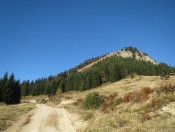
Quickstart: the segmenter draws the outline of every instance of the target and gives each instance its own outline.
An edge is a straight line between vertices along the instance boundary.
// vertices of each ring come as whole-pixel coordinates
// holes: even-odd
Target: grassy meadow
[[[88,122],[89,124],[85,130],[87,132],[114,132],[118,131],[125,132],[137,131],[139,132],[154,131],[158,131],[162,132],[166,131],[171,132],[175,131],[175,76],[171,76],[169,80],[162,80],[157,76],[136,76],[132,79],[129,77],[117,82],[113,83],[107,83],[97,88],[82,92],[69,92],[62,95],[68,99],[75,99],[78,101],[72,104],[65,107],[71,112],[77,113],[81,115],[82,119]],[[94,92],[98,92],[106,100],[99,109],[93,110],[85,110],[82,106],[84,98],[90,93]]]

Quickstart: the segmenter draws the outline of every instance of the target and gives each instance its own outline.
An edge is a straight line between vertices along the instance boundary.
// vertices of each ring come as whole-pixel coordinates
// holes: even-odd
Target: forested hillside
[[[167,65],[168,64],[162,63],[153,63],[149,61],[138,59],[137,55],[140,53],[138,49],[131,47],[130,47],[123,49],[126,51],[131,51],[132,53],[132,57],[122,57],[118,55],[114,55],[106,58],[93,65],[92,67],[82,72],[78,72],[77,69],[84,66],[94,61],[99,59],[101,57],[87,61],[86,61],[78,66],[69,70],[59,74],[56,76],[51,76],[47,78],[42,78],[31,82],[29,81],[24,81],[21,85],[22,91],[22,95],[24,96],[29,95],[33,95],[33,96],[41,94],[45,94],[52,95],[56,93],[57,89],[61,89],[64,92],[74,90],[81,91],[97,87],[107,82],[114,82],[134,73],[135,73],[139,75],[147,75],[151,76],[160,75],[168,75],[175,72],[175,68]],[[146,52],[144,55],[147,56]],[[140,56],[142,57],[141,53]]]

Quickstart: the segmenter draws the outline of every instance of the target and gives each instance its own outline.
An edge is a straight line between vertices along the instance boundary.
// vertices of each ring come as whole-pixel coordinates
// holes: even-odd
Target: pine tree
[[[6,91],[6,86],[5,85],[8,80],[8,73],[5,73],[5,74],[2,80],[1,81],[1,98],[2,102],[5,102],[6,97],[6,93],[5,95],[6,92],[5,89]]]
[[[15,100],[14,104],[16,104],[20,103],[21,99],[21,93],[20,82],[19,81],[15,81],[14,86],[14,100]]]
[[[5,100],[4,100],[6,104],[15,104],[15,85],[14,74],[11,74],[10,78],[8,80],[5,84],[5,89],[6,87],[5,92]]]

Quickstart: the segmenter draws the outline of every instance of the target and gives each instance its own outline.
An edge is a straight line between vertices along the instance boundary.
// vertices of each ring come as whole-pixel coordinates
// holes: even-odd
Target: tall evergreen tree
[[[21,97],[21,91],[19,81],[16,81],[14,77],[14,74],[10,74],[12,75],[8,78],[8,74],[6,73],[3,78],[0,82],[2,83],[0,83],[1,87],[1,102],[5,102],[7,104],[15,104],[20,103]]]
[[[8,73],[5,73],[5,74],[2,80],[1,81],[1,98],[2,102],[5,102],[6,96],[6,84],[8,80]]]
[[[15,80],[14,85],[14,100],[15,100],[14,104],[16,104],[20,103],[21,99],[21,92],[20,81],[18,80],[19,81]]]

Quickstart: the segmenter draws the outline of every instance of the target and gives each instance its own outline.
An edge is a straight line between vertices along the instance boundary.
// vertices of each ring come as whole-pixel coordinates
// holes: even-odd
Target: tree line
[[[150,62],[135,59],[135,57],[126,58],[120,57],[115,55],[99,62],[89,69],[85,71],[79,72],[75,69],[72,69],[68,71],[66,71],[55,76],[50,76],[47,78],[43,78],[30,82],[31,81],[26,81],[22,82],[21,86],[22,90],[22,94],[23,96],[30,95],[34,95],[32,96],[43,94],[52,95],[56,93],[57,89],[61,89],[63,92],[75,90],[78,91],[82,91],[97,87],[107,82],[114,82],[134,73],[138,74],[139,75],[146,75],[155,76],[163,74],[170,74],[171,72],[175,72],[175,68],[168,65],[164,63],[160,63],[156,65]]]
[[[30,95],[35,96],[42,94],[49,95],[54,95],[58,89],[64,92],[75,90],[76,91],[82,91],[97,87],[107,82],[114,82],[126,77],[129,75],[133,75],[133,73],[140,75],[158,76],[163,76],[170,75],[170,73],[175,73],[175,67],[171,67],[164,63],[154,64],[150,62],[142,60],[138,60],[133,56],[128,58],[124,58],[116,55],[113,56],[100,61],[92,66],[92,67],[82,72],[78,72],[78,69],[99,59],[106,55],[103,55],[86,61],[76,67],[64,72],[60,73],[55,76],[50,76],[46,78],[40,78],[34,81],[27,80],[20,83],[20,81],[15,79],[14,75],[13,73],[9,77],[7,72],[0,80],[0,103],[12,104],[16,104],[20,103],[21,95],[26,96]],[[122,50],[131,51],[134,55],[136,52],[141,53],[137,49],[132,47],[129,47]]]
[[[14,74],[11,74],[9,78],[8,76],[8,72],[7,74],[6,72],[3,78],[0,78],[0,103],[5,103],[9,105],[10,104],[16,104],[20,103],[21,97],[21,93],[20,82],[17,80],[15,80]]]

